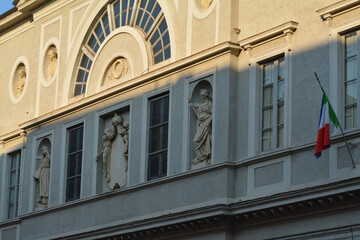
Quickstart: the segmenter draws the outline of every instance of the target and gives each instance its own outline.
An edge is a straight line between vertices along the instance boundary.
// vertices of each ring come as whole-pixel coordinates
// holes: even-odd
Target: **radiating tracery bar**
[[[84,53],[82,56],[82,58],[78,71],[78,73],[75,84],[75,91],[74,95],[76,96],[85,93],[86,89],[86,85],[89,74],[90,68],[91,68],[92,62]]]
[[[118,28],[122,26],[126,26],[130,25],[131,15],[132,17],[134,5],[134,0],[118,0],[113,3],[114,17],[115,23],[115,27]]]

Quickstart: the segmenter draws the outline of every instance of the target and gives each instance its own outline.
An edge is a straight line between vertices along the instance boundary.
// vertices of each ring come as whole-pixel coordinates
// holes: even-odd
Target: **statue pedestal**
[[[35,211],[39,211],[47,208],[47,205],[46,205],[42,203],[37,203],[37,206],[35,207]]]
[[[211,164],[207,161],[203,161],[201,162],[196,164],[192,164],[191,169],[192,170],[193,170],[205,167]]]

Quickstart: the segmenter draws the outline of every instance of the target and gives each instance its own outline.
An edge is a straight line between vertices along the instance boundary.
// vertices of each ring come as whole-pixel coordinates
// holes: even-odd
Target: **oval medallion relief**
[[[16,97],[14,98],[19,98],[21,97],[25,89],[25,86],[27,78],[27,74],[25,65],[22,63],[20,63],[16,68],[16,69],[13,76],[12,86],[13,94]]]
[[[43,63],[44,61],[43,68],[43,74],[46,81],[46,82],[50,82],[52,79],[56,77],[56,73],[58,62],[58,54],[57,49],[55,45],[50,45],[46,51],[45,53]]]
[[[103,81],[103,85],[111,84],[116,82],[117,84],[119,80],[126,80],[131,76],[131,72],[130,65],[127,59],[123,57],[119,57],[112,61],[112,62],[108,67],[105,73],[105,75]]]

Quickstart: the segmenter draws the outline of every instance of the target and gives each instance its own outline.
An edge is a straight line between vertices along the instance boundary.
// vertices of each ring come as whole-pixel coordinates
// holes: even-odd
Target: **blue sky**
[[[15,6],[12,5],[13,0],[0,0],[0,14],[2,14]]]

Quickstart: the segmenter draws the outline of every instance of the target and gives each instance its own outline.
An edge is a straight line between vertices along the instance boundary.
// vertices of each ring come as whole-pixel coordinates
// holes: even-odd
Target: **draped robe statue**
[[[200,164],[198,163],[204,162],[208,165],[211,159],[211,139],[212,133],[211,135],[212,112],[212,101],[209,90],[204,89],[200,89],[200,95],[203,101],[201,105],[197,110],[193,107],[191,99],[188,99],[190,107],[192,108],[197,118],[197,131],[193,140],[195,150],[196,154],[196,158],[192,162],[193,165]]]
[[[36,171],[33,177],[38,181],[39,181],[39,198],[36,202],[46,205],[48,204],[49,188],[50,174],[50,170],[51,156],[49,150],[47,146],[43,146],[41,149],[41,156],[40,165]]]
[[[97,154],[96,161],[102,156],[103,161],[102,166],[103,174],[107,181],[108,186],[112,189],[120,188],[126,185],[127,181],[128,157],[129,135],[129,123],[125,121],[122,116],[115,113],[115,114],[111,121],[113,127],[104,129],[104,134],[102,137],[102,147],[101,151]],[[118,139],[117,134],[119,134],[122,139],[122,142],[119,142],[120,139]],[[118,154],[122,154],[122,156]]]
[[[108,183],[110,181],[110,177],[111,157],[111,152],[112,142],[115,135],[115,126],[113,129],[107,128],[104,130],[104,134],[102,137],[102,149],[100,153],[98,154],[97,159],[101,156],[102,153],[103,159],[102,170],[105,177]]]

